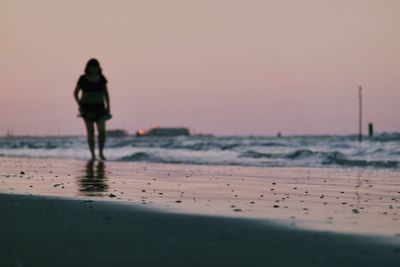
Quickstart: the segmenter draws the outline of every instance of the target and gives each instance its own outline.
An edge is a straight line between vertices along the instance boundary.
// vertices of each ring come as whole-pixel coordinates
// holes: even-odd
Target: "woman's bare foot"
[[[102,153],[99,155],[99,156],[101,160],[106,161],[106,159]]]

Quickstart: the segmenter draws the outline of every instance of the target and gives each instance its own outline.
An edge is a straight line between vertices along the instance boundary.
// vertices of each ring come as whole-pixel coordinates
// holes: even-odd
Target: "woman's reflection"
[[[89,196],[102,196],[108,189],[107,179],[106,172],[106,167],[103,161],[89,160],[86,165],[83,171],[84,175],[79,177],[78,178],[78,183],[79,191],[82,195]]]

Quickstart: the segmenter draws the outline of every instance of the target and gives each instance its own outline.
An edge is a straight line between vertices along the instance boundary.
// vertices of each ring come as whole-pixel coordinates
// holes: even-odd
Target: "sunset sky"
[[[187,126],[203,132],[224,135],[250,134],[267,135],[280,131],[284,134],[338,134],[357,133],[357,87],[363,85],[365,98],[364,123],[372,121],[377,131],[400,131],[400,1],[396,0],[199,0],[34,0],[0,0],[0,135],[4,135],[9,128],[17,134],[85,134],[83,121],[77,118],[78,109],[73,98],[73,90],[87,60],[93,56],[99,59],[109,83],[113,118],[108,124],[108,128],[123,128],[131,132],[154,125],[169,126]]]

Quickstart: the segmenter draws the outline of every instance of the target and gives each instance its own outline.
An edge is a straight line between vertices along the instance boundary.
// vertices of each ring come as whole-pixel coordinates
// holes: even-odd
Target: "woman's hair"
[[[98,67],[99,71],[99,74],[102,74],[102,70],[100,64],[98,60],[94,58],[93,58],[89,60],[86,65],[85,70],[84,69],[85,74],[88,74],[89,72],[89,68],[92,67]]]

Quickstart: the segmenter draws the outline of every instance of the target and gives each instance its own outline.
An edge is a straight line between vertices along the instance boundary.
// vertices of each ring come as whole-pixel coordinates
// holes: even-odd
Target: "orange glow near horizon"
[[[132,133],[155,124],[162,126],[185,126],[205,133],[222,134],[275,134],[279,131],[284,134],[302,134],[357,133],[357,92],[359,84],[363,86],[365,127],[369,121],[374,123],[376,131],[400,131],[400,87],[399,65],[400,61],[400,0],[340,0],[336,1],[306,0],[211,0],[195,1],[179,0],[97,1],[57,0],[19,1],[0,0],[0,31],[2,40],[0,44],[0,135],[5,135],[9,129],[18,134],[70,134],[85,133],[83,122],[76,117],[78,110],[71,94],[88,58],[95,57],[99,59],[109,83],[112,118],[108,128],[122,128]]]

